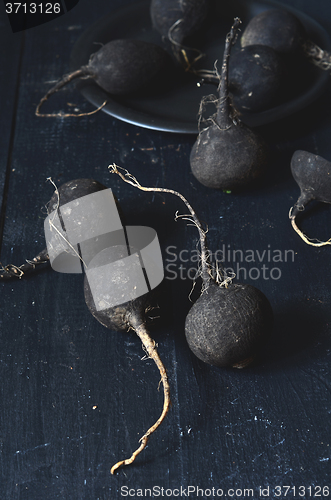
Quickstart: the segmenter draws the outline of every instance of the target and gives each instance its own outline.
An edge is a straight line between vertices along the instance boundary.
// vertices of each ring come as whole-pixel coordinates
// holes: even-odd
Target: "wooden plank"
[[[4,225],[4,221],[9,178],[11,169],[11,155],[16,122],[16,112],[18,93],[20,74],[20,67],[24,38],[22,34],[14,35],[11,31],[8,20],[4,15],[0,17],[1,32],[0,35],[0,42],[2,47],[6,47],[5,57],[1,57],[0,84],[0,107],[1,111],[0,130],[0,205],[1,209],[0,214],[0,247],[1,249],[2,234]]]

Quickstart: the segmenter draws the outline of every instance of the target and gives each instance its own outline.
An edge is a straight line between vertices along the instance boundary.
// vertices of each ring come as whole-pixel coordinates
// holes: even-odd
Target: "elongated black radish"
[[[58,188],[56,190],[47,204],[47,214],[49,214],[59,207],[69,202],[81,197],[107,188],[96,180],[92,179],[86,179],[82,178],[69,181],[63,184]],[[40,269],[43,265],[49,263],[49,258],[47,248],[45,248],[33,258],[28,260],[22,265],[18,266],[11,264],[0,267],[0,281],[15,278],[22,278],[36,270]]]
[[[304,211],[307,205],[314,200],[325,203],[331,203],[331,163],[320,156],[303,150],[297,150],[293,155],[291,161],[291,172],[301,191],[300,195],[294,206],[290,210],[289,216],[293,228],[307,244],[314,246],[319,247],[331,244],[331,237],[328,241],[323,242],[309,238],[299,229],[296,223],[297,216]]]
[[[244,47],[257,44],[266,45],[283,54],[289,54],[302,53],[313,63],[324,70],[331,70],[331,55],[325,51],[309,39],[305,28],[299,19],[292,13],[285,9],[268,9],[256,15],[250,20],[242,34],[241,39],[241,46]]]
[[[139,337],[149,357],[154,360],[159,370],[164,390],[164,401],[162,413],[158,419],[148,430],[141,439],[141,444],[129,459],[123,460],[115,464],[111,469],[112,475],[122,465],[128,465],[132,463],[140,452],[144,449],[150,436],[163,421],[170,407],[170,389],[166,370],[158,354],[155,342],[150,336],[147,329],[147,318],[150,314],[151,309],[156,308],[155,299],[158,290],[157,288],[134,300],[129,301],[112,308],[97,310],[87,279],[85,274],[84,288],[85,301],[90,311],[99,322],[108,328],[118,331],[124,331],[133,330]],[[108,188],[94,179],[77,179],[66,183],[56,189],[47,206],[48,215],[52,213],[62,206],[74,200]],[[0,271],[0,278],[7,279],[14,277],[20,278],[28,272],[33,272],[42,257],[45,263],[50,261],[45,248],[38,256],[22,266],[7,266]],[[123,214],[116,198],[114,198],[123,225]],[[109,258],[109,252],[111,248],[106,250]]]
[[[190,156],[191,171],[199,182],[208,187],[226,190],[239,190],[249,186],[262,177],[266,170],[268,159],[268,145],[260,136],[234,117],[234,111],[230,99],[228,87],[228,63],[230,55],[231,47],[234,42],[238,28],[241,23],[240,19],[236,18],[229,34],[227,35],[221,73],[221,80],[219,88],[219,97],[216,104],[217,110],[215,115],[209,121],[209,125],[201,131],[192,149]]]
[[[149,188],[140,185],[136,178],[128,172],[114,164],[109,167],[111,172],[117,174],[126,182],[143,191],[150,192],[163,192],[172,194],[179,197],[185,204],[189,211],[193,222],[199,231],[201,251],[201,265],[202,293],[189,312],[186,318],[185,333],[188,344],[193,353],[204,362],[221,367],[233,367],[242,368],[248,365],[257,357],[269,338],[273,321],[273,314],[271,306],[268,300],[260,290],[248,284],[232,283],[232,279],[223,276],[221,280],[216,281],[213,276],[206,240],[206,233],[192,207],[183,195],[173,190],[164,188]]]
[[[67,116],[61,113],[49,114],[44,114],[40,113],[41,107],[48,98],[74,79],[81,78],[88,79],[92,79],[104,90],[108,93],[114,95],[121,95],[130,94],[144,87],[148,84],[155,83],[164,73],[171,63],[170,58],[166,51],[161,47],[155,44],[141,40],[129,39],[117,39],[109,42],[102,46],[98,51],[91,55],[88,64],[63,77],[57,84],[52,87],[40,101],[36,109],[36,116]],[[69,113],[68,116],[74,116]]]

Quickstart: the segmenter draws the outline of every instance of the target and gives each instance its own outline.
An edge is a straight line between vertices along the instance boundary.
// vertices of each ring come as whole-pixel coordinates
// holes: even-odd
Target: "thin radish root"
[[[57,113],[40,113],[40,109],[42,105],[48,98],[51,94],[50,93],[42,99],[38,105],[35,112],[36,116],[41,117],[54,117],[58,118],[77,117],[90,116],[98,112],[102,109],[104,108],[108,101],[106,100],[103,102],[101,106],[92,111],[84,113],[65,113],[61,112]]]
[[[26,262],[20,266],[12,265],[14,264],[10,264],[3,266],[0,262],[0,281],[3,280],[15,278],[21,279],[25,274],[36,269],[39,265],[48,263],[49,259],[46,247],[36,256],[31,260],[26,260]]]
[[[190,213],[195,225],[198,229],[200,237],[201,253],[201,277],[206,282],[212,279],[212,271],[209,262],[209,252],[206,246],[206,232],[203,228],[201,223],[191,205],[181,193],[171,189],[153,187],[155,188],[146,187],[142,186],[135,177],[124,168],[118,166],[114,163],[108,167],[110,172],[118,175],[127,183],[143,191],[150,192],[161,192],[173,194],[181,199],[189,210]],[[125,172],[123,175],[122,171]]]
[[[292,206],[289,213],[289,217],[291,221],[291,224],[293,228],[296,232],[302,239],[304,242],[312,246],[319,247],[325,246],[327,245],[331,245],[331,238],[324,242],[317,239],[312,239],[305,235],[299,228],[296,223],[295,218],[292,214],[293,207]]]
[[[164,401],[162,413],[158,419],[148,430],[140,440],[141,444],[128,459],[122,460],[116,463],[111,469],[111,474],[114,474],[117,469],[123,465],[130,465],[146,446],[150,436],[159,426],[162,423],[168,412],[171,404],[170,397],[170,389],[166,370],[158,354],[155,342],[152,340],[143,324],[133,325],[134,330],[141,340],[144,348],[147,352],[149,357],[154,360],[161,374],[161,381],[163,385],[164,395]]]
[[[55,113],[48,113],[44,114],[39,112],[42,106],[52,95],[60,90],[64,86],[73,80],[80,77],[85,78],[92,78],[92,75],[87,75],[86,66],[67,75],[50,89],[37,105],[35,113],[37,117],[57,117],[61,118],[74,117],[89,116],[97,112],[103,108],[107,104],[107,100],[99,107],[91,112],[75,114],[76,113],[61,113],[63,112]]]

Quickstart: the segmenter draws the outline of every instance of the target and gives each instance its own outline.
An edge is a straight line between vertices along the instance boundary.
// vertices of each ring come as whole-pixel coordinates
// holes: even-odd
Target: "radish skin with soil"
[[[248,284],[233,283],[231,278],[223,277],[219,280],[214,279],[209,258],[209,253],[206,243],[206,233],[192,207],[183,195],[173,190],[164,188],[150,188],[141,186],[135,177],[125,170],[114,164],[109,167],[111,172],[118,175],[126,182],[143,191],[150,192],[161,192],[173,194],[182,200],[190,212],[190,219],[198,229],[201,251],[200,273],[202,281],[202,293],[190,310],[186,318],[185,327],[185,333],[188,344],[193,353],[200,359],[206,363],[221,367],[228,367],[243,368],[254,361],[268,341],[270,336],[273,322],[273,311],[267,298],[260,290]]]
[[[230,58],[229,71],[229,92],[231,93],[234,106],[239,111],[259,112],[272,107],[276,104],[279,98],[285,72],[285,70],[282,58],[270,47],[262,45],[250,45],[243,48]]]
[[[269,148],[264,140],[247,126],[240,122],[230,100],[228,85],[228,66],[231,48],[235,40],[241,20],[236,18],[230,32],[227,37],[224,52],[219,90],[219,97],[216,104],[216,114],[209,119],[209,125],[200,132],[190,154],[190,163],[192,172],[196,179],[205,186],[211,188],[235,191],[243,189],[250,186],[264,175],[267,167]],[[205,98],[201,104],[205,105]]]
[[[313,154],[306,151],[298,150],[293,155],[291,161],[291,171],[294,178],[300,188],[301,193],[296,203],[290,210],[289,216],[293,228],[306,243],[315,247],[319,247],[331,244],[331,238],[324,242],[318,240],[314,240],[306,236],[299,228],[296,223],[297,216],[304,211],[307,205],[314,200],[325,203],[331,203],[331,162],[330,162],[318,155]]]

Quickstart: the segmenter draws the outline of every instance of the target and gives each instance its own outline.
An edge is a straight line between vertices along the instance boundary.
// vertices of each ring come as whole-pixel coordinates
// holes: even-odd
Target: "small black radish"
[[[186,339],[191,350],[201,360],[209,364],[221,367],[243,368],[251,363],[258,357],[269,338],[273,320],[273,313],[269,302],[265,295],[258,289],[248,284],[236,283],[218,283],[206,277],[202,295],[193,305],[186,318],[185,329]]]
[[[241,23],[240,19],[236,18],[230,32],[227,36],[226,40],[221,72],[221,79],[219,87],[219,95],[216,106],[217,110],[215,115],[208,119],[209,126],[201,130],[193,146],[190,156],[190,162],[192,173],[201,184],[211,188],[235,191],[241,190],[252,185],[256,181],[262,177],[266,170],[268,161],[268,145],[260,136],[238,120],[237,113],[230,100],[228,85],[228,67],[231,47],[234,42],[238,28]]]
[[[221,276],[220,272],[214,277],[206,241],[206,233],[194,210],[184,196],[174,190],[163,188],[149,188],[140,185],[136,178],[126,171],[115,165],[110,165],[110,171],[117,174],[126,182],[143,191],[168,193],[178,196],[185,204],[190,213],[192,221],[199,231],[201,255],[200,272],[202,280],[202,290],[201,294],[188,313],[185,324],[185,333],[188,344],[193,353],[204,362],[221,367],[231,367],[242,368],[250,364],[257,358],[268,341],[270,336],[273,322],[273,312],[269,301],[261,291],[248,284],[232,283],[232,278]],[[124,175],[121,170],[125,171]]]
[[[40,109],[43,104],[48,98],[74,79],[78,78],[93,79],[103,90],[112,95],[124,95],[133,93],[150,84],[155,83],[163,76],[171,63],[171,59],[165,50],[161,47],[155,44],[141,40],[129,39],[117,39],[109,42],[102,46],[98,51],[91,55],[88,64],[64,76],[56,85],[52,87],[40,101],[36,109],[36,116],[80,116],[71,114],[65,115],[60,113],[50,114],[44,114],[40,113]]]
[[[268,9],[256,15],[250,20],[242,34],[241,39],[241,46],[244,47],[257,44],[266,45],[283,54],[297,54],[301,52],[313,63],[324,70],[331,70],[331,55],[316,45],[313,41],[309,40],[308,35],[305,28],[299,19],[292,13],[285,9]]]
[[[243,48],[238,52],[232,55],[229,62],[229,91],[232,96],[234,106],[238,111],[251,112],[258,112],[272,107],[278,103],[282,86],[284,74],[283,59],[271,48],[264,45],[250,45]]]
[[[291,171],[294,178],[300,188],[301,193],[295,205],[290,209],[289,216],[293,228],[307,244],[314,246],[319,247],[331,244],[331,238],[324,242],[317,240],[313,240],[307,237],[298,227],[296,223],[296,217],[305,210],[306,206],[313,200],[326,203],[331,203],[331,163],[322,157],[306,151],[298,150],[293,155],[291,161]]]
[[[69,202],[81,197],[107,188],[96,180],[92,179],[86,179],[82,178],[66,182],[57,189],[46,206],[48,215],[59,207]],[[1,266],[0,271],[0,281],[15,278],[21,278],[42,267],[43,264],[49,264],[49,258],[47,248],[45,248],[32,259],[19,266],[11,264],[5,266]]]
[[[192,50],[199,53],[198,49],[191,49],[184,46],[183,43],[185,39],[193,34],[200,28],[208,13],[210,0],[152,0],[150,10],[153,27],[160,33],[166,42],[170,43],[170,47],[175,57],[180,63],[189,67],[191,64],[188,59],[188,51]]]

